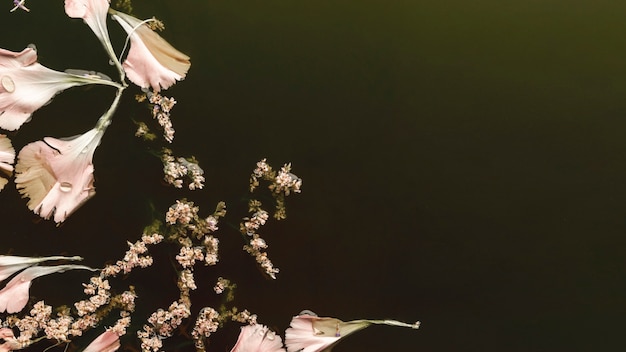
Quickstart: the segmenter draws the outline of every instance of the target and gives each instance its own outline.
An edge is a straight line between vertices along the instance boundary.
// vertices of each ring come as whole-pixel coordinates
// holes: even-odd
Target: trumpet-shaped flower
[[[110,352],[117,351],[120,346],[119,336],[115,332],[111,330],[107,330],[91,342],[82,352]]]
[[[82,258],[77,256],[71,257],[58,256],[42,257],[26,257],[16,256],[0,255],[0,281],[2,281],[9,277],[15,273],[23,269],[45,261],[58,260],[82,260]]]
[[[177,50],[150,28],[142,21],[134,17],[114,10],[110,10],[114,18],[129,35],[131,45],[123,66],[127,76],[133,83],[143,88],[151,87],[155,91],[168,88],[177,81],[185,78],[191,64],[188,56]]]
[[[281,338],[272,331],[263,325],[252,324],[242,327],[237,342],[231,351],[232,352],[273,352],[286,351],[283,347]]]
[[[118,84],[95,76],[85,75],[78,75],[55,71],[45,67],[37,62],[37,52],[33,46],[26,48],[19,53],[0,49],[0,128],[8,130],[16,130],[24,123],[30,120],[32,113],[50,101],[55,95],[64,90],[74,86],[97,83],[118,86]]]
[[[5,135],[0,134],[0,170],[5,174],[10,177],[13,172],[13,165],[15,157],[15,151],[13,147],[9,138]],[[8,182],[8,179],[0,176],[0,189],[1,191]]]
[[[10,314],[21,311],[27,304],[29,297],[29,290],[33,279],[46,275],[58,272],[63,272],[68,270],[81,269],[94,271],[95,269],[86,266],[67,264],[68,265],[48,266],[36,266],[28,268],[18,274],[12,279],[7,284],[0,292],[0,312],[6,312]]]
[[[290,326],[285,332],[285,342],[288,352],[328,352],[341,338],[374,324],[380,324],[413,328],[415,329],[419,328],[419,322],[413,324],[409,324],[393,320],[357,320],[345,322],[335,318],[325,317],[318,317],[315,313],[308,311],[303,311],[299,315],[292,318]]]
[[[28,205],[29,209],[46,219],[53,217],[55,222],[59,223],[64,221],[74,211],[95,194],[93,173],[94,169],[92,161],[95,150],[99,144],[104,131],[103,129],[95,128],[81,135],[67,139],[59,139],[47,137],[40,141],[29,144],[22,149],[18,155],[15,183],[22,196],[29,198]]]
[[[64,5],[66,14],[72,18],[81,18],[92,30],[105,47],[110,46],[110,41],[106,23],[107,12],[109,8],[109,0],[65,0]]]

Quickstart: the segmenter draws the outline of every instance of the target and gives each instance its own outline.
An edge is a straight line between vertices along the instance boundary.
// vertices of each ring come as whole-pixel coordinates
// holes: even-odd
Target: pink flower
[[[9,277],[15,273],[23,269],[45,261],[58,260],[82,260],[82,258],[77,256],[73,257],[53,256],[36,258],[38,257],[26,257],[16,256],[0,255],[0,281],[2,281]]]
[[[230,352],[271,352],[286,351],[283,347],[281,338],[272,331],[265,327],[267,326],[254,324],[242,327],[236,344]]]
[[[13,332],[10,328],[0,328],[0,339],[4,340],[4,343],[0,344],[0,352],[7,352],[15,350],[21,349],[20,343],[16,339]]]
[[[36,50],[32,47],[28,47],[18,53],[0,49],[0,128],[8,130],[16,130],[24,123],[30,120],[32,113],[47,103],[58,93],[70,87],[92,83],[97,83],[117,86],[117,83],[85,75],[78,75],[55,71],[47,68],[38,63]]]
[[[65,13],[71,18],[81,18],[92,30],[105,47],[110,46],[110,41],[106,24],[107,12],[109,8],[109,0],[65,0]]]
[[[119,12],[111,10],[112,16],[130,36],[131,46],[123,66],[128,78],[137,85],[143,88],[151,87],[155,91],[168,88],[177,81],[185,78],[191,64],[188,56],[177,50],[140,20],[132,16]]]
[[[111,330],[107,330],[91,342],[82,352],[112,352],[118,350],[120,346],[119,336]]]
[[[1,171],[8,176],[12,176],[13,170],[13,165],[15,157],[15,151],[13,147],[9,138],[5,135],[0,134],[0,171]],[[0,189],[1,191],[8,182],[8,179],[0,176]]]
[[[409,327],[415,329],[419,328],[420,323],[409,324],[393,320],[357,320],[345,322],[335,318],[323,317],[319,317],[314,313],[310,311],[303,311],[299,315],[292,318],[290,326],[285,333],[285,342],[288,352],[315,352],[330,351],[335,344],[342,338],[348,335],[365,328],[373,324],[380,324],[405,327]]]
[[[33,279],[46,275],[58,272],[63,272],[69,270],[77,269],[94,270],[94,269],[84,266],[67,264],[69,265],[47,266],[36,266],[28,268],[18,274],[12,279],[7,284],[0,292],[0,312],[6,312],[10,314],[21,311],[27,304],[29,297],[29,290]]]
[[[27,204],[30,210],[46,219],[53,217],[55,222],[59,223],[65,221],[69,215],[95,194],[93,173],[94,169],[92,161],[95,150],[99,144],[104,131],[100,128],[95,128],[82,135],[66,139],[59,139],[47,137],[42,141],[31,143],[24,147],[18,155],[15,183],[22,196],[30,199]]]

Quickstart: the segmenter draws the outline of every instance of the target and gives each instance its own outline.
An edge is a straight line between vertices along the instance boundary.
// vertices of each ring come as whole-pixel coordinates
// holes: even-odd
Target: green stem
[[[114,113],[118,105],[123,92],[126,87],[122,86],[123,87],[118,87],[115,98],[111,104],[108,110],[101,116],[96,125],[95,128],[103,132],[110,124]]]

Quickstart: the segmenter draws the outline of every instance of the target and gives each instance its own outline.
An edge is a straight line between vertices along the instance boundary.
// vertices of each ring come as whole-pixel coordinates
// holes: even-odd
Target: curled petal
[[[139,19],[123,13],[111,10],[113,17],[129,35],[131,44],[129,52],[123,64],[127,77],[135,84],[143,88],[151,87],[155,91],[168,88],[177,81],[184,79],[191,65],[189,57],[177,50]]]
[[[236,344],[230,352],[275,352],[286,351],[283,347],[281,338],[272,331],[265,327],[267,326],[254,324],[242,327]]]
[[[65,0],[65,11],[68,16],[72,18],[81,18],[92,30],[102,43],[110,43],[110,41],[106,24],[106,18],[109,7],[109,0]]]
[[[37,214],[46,219],[53,217],[55,222],[59,223],[63,221],[80,206],[95,194],[93,172],[93,155],[103,135],[103,131],[95,128],[82,135],[65,140],[47,137],[43,140],[28,144],[19,152],[15,182],[17,187],[22,196],[29,198],[28,207]]]

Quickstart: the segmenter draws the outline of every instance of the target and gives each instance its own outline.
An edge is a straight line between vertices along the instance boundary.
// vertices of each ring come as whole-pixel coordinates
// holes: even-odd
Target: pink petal
[[[128,78],[137,85],[143,88],[151,87],[155,91],[168,88],[177,81],[184,79],[191,64],[188,56],[177,50],[140,20],[132,16],[116,11],[113,16],[130,36],[131,46],[123,66]]]
[[[115,332],[108,330],[101,334],[88,345],[83,352],[112,352],[118,350],[120,346],[119,336]]]
[[[242,327],[238,340],[231,352],[273,352],[286,351],[283,347],[281,338],[272,331],[263,325],[257,325],[255,324]]]
[[[52,70],[36,63],[37,55],[35,50],[29,47],[18,53],[0,49],[0,128],[8,130],[16,130],[24,123],[30,120],[32,113],[50,101],[56,94],[70,87],[85,84],[72,75]]]
[[[94,270],[88,267],[80,265],[75,265],[67,264],[69,265],[47,266],[37,266],[28,268],[18,274],[12,279],[7,284],[0,292],[0,312],[6,312],[10,314],[21,311],[27,304],[29,297],[29,289],[33,280],[38,277],[57,272],[63,272],[69,270],[77,269]]]
[[[13,165],[15,157],[15,151],[13,147],[9,138],[5,135],[0,134],[0,170],[5,174],[10,177],[13,173]],[[4,177],[0,177],[0,189],[1,191],[8,182],[8,179]]]
[[[109,7],[109,0],[65,0],[65,11],[68,16],[72,18],[81,18],[91,28],[94,33],[103,43],[105,42],[110,43],[106,22],[106,18]]]
[[[95,128],[82,135],[66,140],[47,137],[42,141],[31,143],[24,147],[19,153],[15,181],[17,187],[22,196],[30,198],[27,206],[37,214],[46,219],[53,217],[55,222],[60,223],[95,194],[92,161],[94,152],[104,132]]]
[[[341,337],[325,334],[321,335],[314,330],[313,323],[319,317],[306,314],[302,314],[292,318],[290,326],[285,332],[285,342],[288,352],[302,351],[303,352],[316,352],[321,351],[338,341]]]

